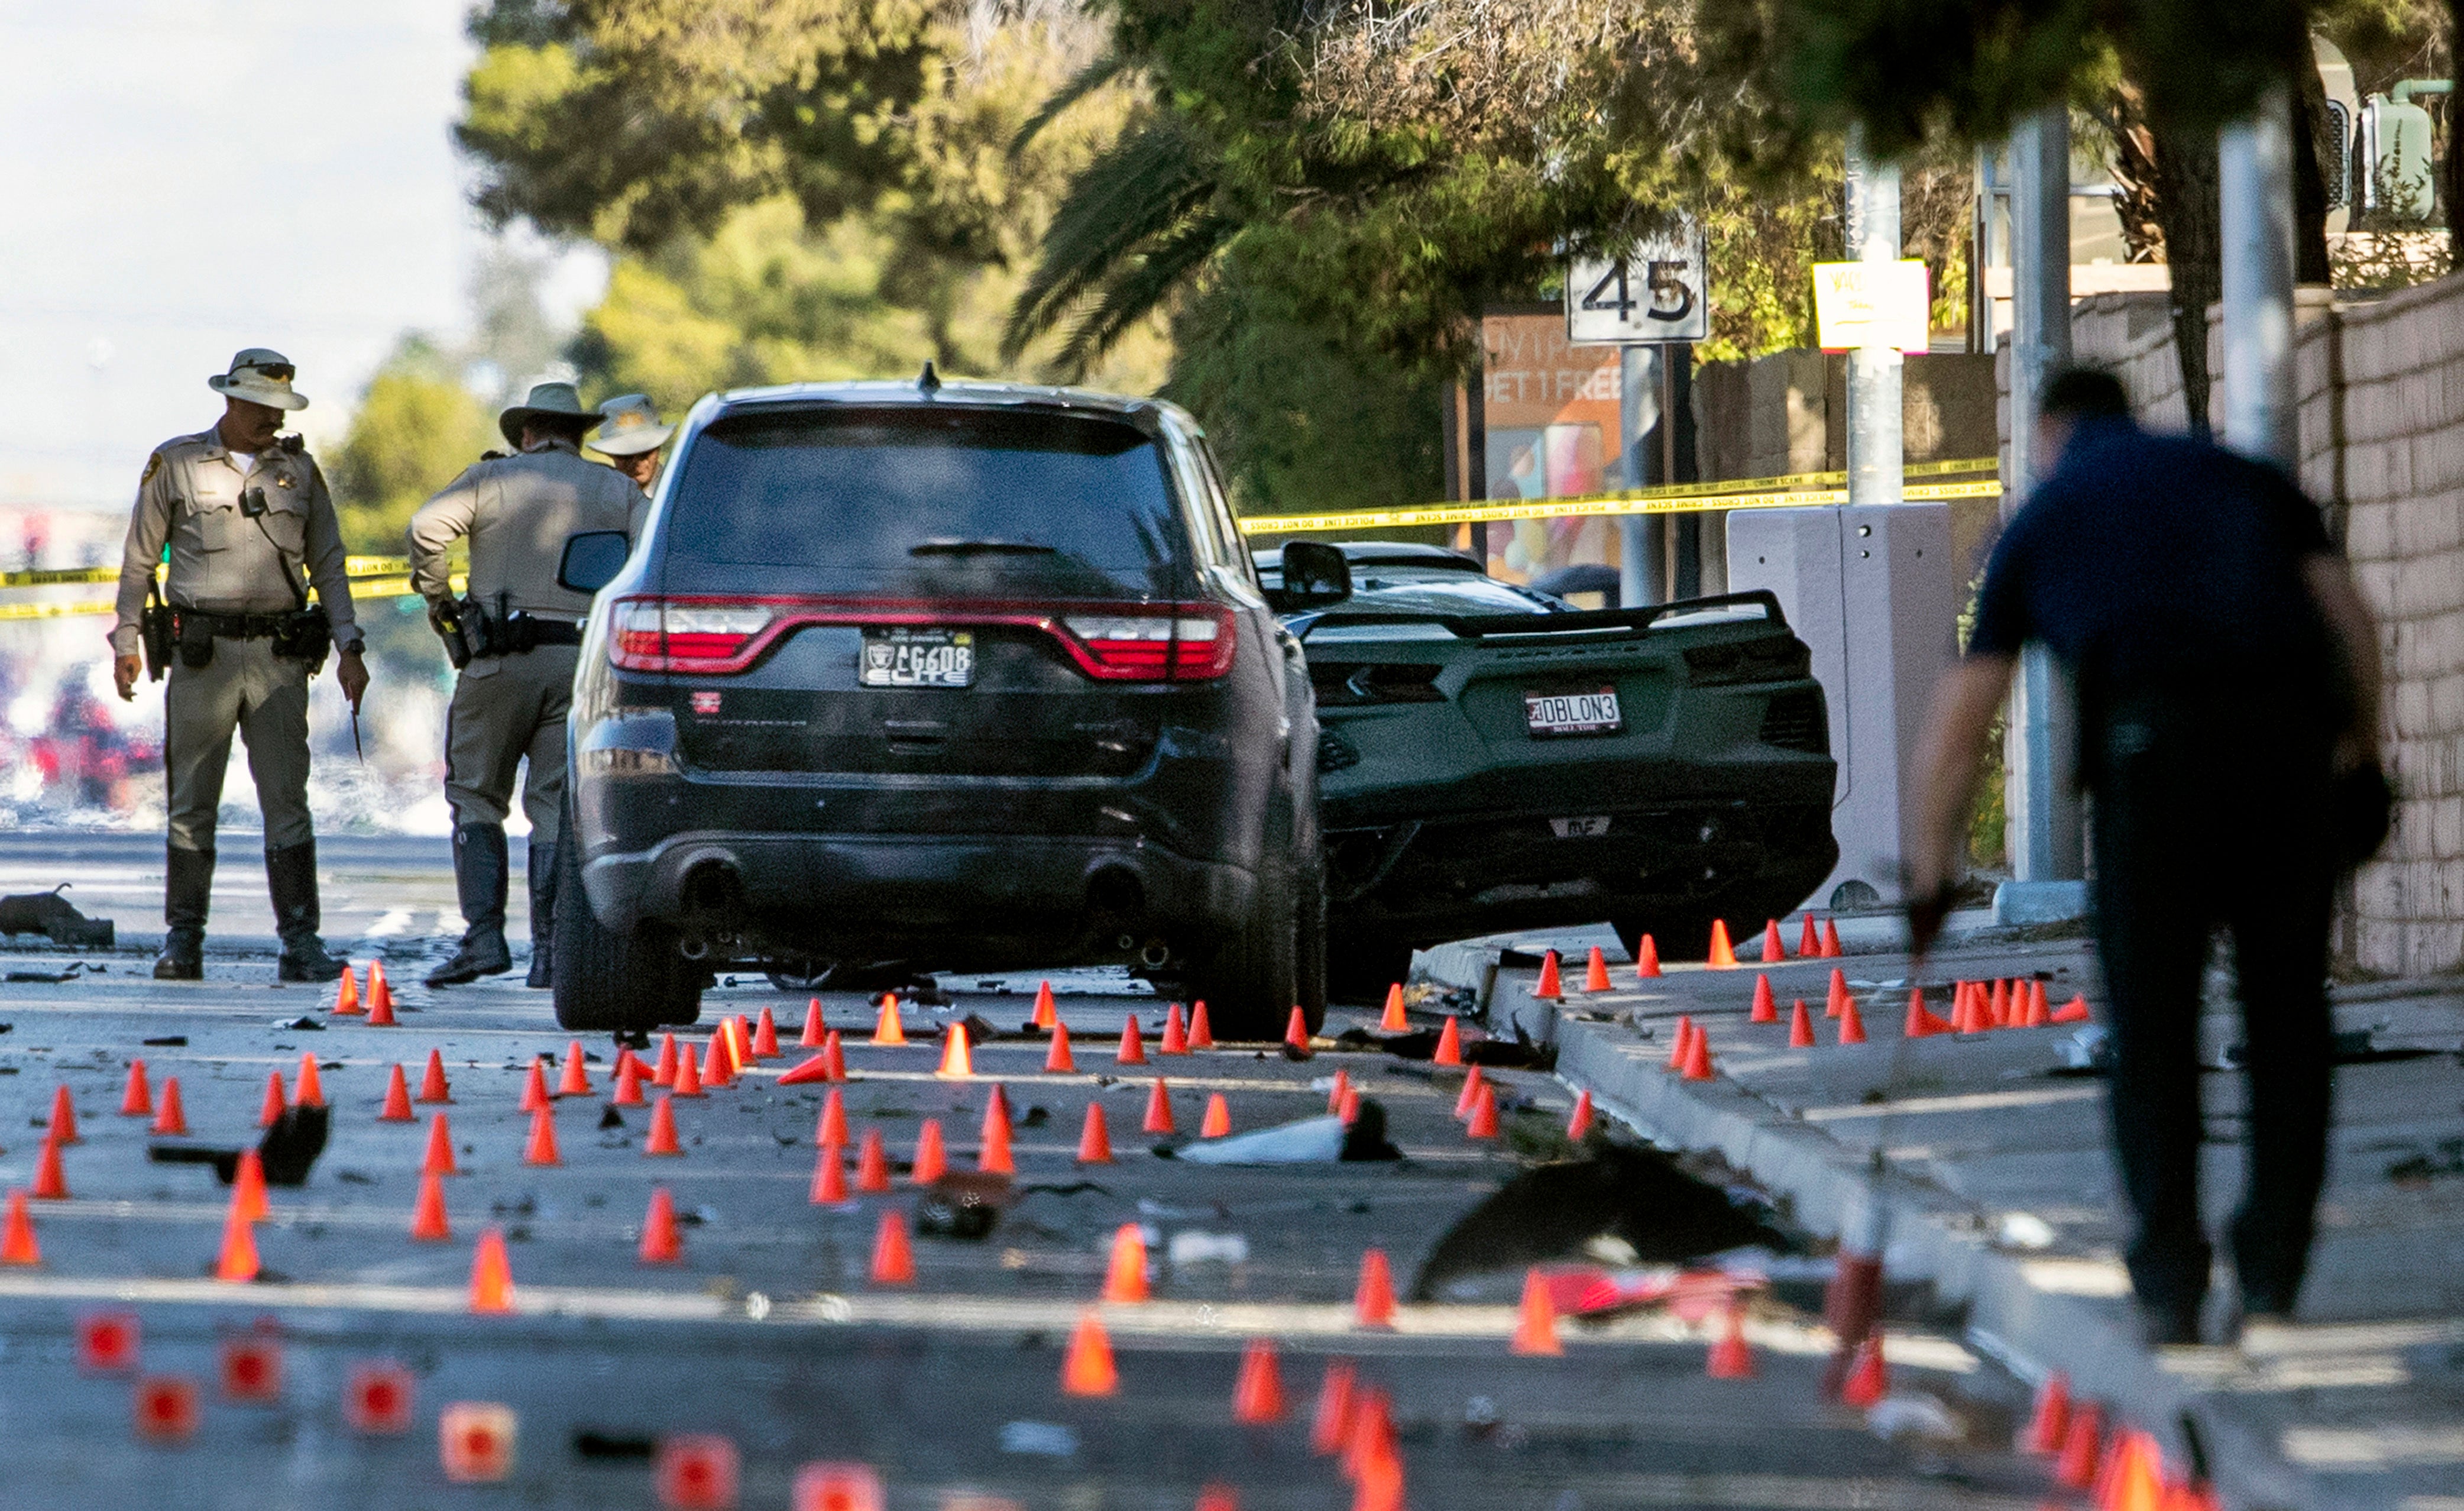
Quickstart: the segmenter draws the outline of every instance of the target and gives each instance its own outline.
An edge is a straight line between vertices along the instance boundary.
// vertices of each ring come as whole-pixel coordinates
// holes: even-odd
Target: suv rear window
[[[1158,441],[1130,424],[1095,416],[953,406],[832,407],[757,411],[720,418],[695,437],[672,494],[667,529],[671,555],[711,564],[797,569],[799,577],[824,591],[910,591],[927,595],[1178,596],[1191,577],[1187,544]]]

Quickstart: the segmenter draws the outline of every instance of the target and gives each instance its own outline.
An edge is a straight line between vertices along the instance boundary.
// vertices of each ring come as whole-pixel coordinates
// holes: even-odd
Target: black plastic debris
[[[58,894],[70,884],[64,883],[51,892],[0,897],[0,934],[42,934],[60,946],[71,948],[111,948],[115,943],[115,925],[113,921],[88,918]]]
[[[330,1108],[292,1106],[266,1131],[257,1147],[267,1185],[294,1189],[304,1185],[316,1160],[322,1154],[329,1133]],[[232,1184],[242,1149],[188,1144],[157,1142],[148,1144],[148,1161],[159,1164],[200,1164],[212,1166],[220,1184]]]
[[[141,1042],[146,1047],[186,1047],[189,1042],[187,1036],[183,1034],[171,1034],[145,1038]]]

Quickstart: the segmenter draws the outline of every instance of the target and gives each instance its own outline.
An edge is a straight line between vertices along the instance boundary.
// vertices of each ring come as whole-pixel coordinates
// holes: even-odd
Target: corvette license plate
[[[1622,730],[1622,720],[1616,689],[1605,687],[1595,691],[1570,693],[1526,693],[1525,698],[1528,729],[1534,738],[1546,738],[1608,734]]]
[[[859,669],[861,684],[869,687],[909,688],[964,688],[973,684],[976,666],[975,642],[972,631],[898,626],[865,630]]]

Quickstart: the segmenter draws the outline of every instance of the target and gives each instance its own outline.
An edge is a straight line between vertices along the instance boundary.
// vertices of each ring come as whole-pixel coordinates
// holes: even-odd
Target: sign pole
[[[1903,499],[1903,354],[1897,347],[1861,344],[1849,351],[1847,462],[1849,500],[1851,506],[1898,504]],[[1846,158],[1846,256],[1853,262],[1895,263],[1901,253],[1901,178],[1897,165],[1872,162],[1864,153],[1861,129],[1851,128]]]

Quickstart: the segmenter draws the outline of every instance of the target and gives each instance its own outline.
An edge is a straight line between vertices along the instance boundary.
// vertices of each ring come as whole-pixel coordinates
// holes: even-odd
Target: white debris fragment
[[[1173,1234],[1168,1245],[1168,1259],[1175,1271],[1208,1263],[1237,1265],[1245,1263],[1249,1256],[1249,1246],[1244,1234],[1212,1233],[1197,1230],[1185,1230]]]

